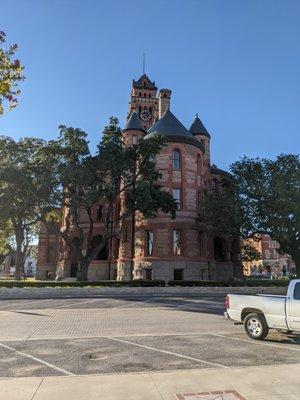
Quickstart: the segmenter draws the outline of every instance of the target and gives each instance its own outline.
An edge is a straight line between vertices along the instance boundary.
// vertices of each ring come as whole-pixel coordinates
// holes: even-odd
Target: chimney
[[[159,97],[158,95],[159,101],[158,99],[159,107],[159,118],[161,118],[164,113],[170,106],[171,90],[167,89],[161,89],[159,92]]]

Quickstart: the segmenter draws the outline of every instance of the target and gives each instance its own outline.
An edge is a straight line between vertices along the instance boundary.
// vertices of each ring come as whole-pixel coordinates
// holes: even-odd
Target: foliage
[[[20,288],[40,288],[49,287],[56,288],[65,287],[97,287],[161,287],[165,286],[165,281],[161,280],[141,280],[119,281],[99,281],[95,282],[91,281],[87,282],[82,281],[80,282],[54,281],[30,281],[28,280],[24,281],[20,281],[0,280],[0,287],[11,288],[17,287]]]
[[[86,280],[89,264],[108,243],[110,239],[119,235],[120,226],[124,220],[138,211],[147,217],[154,216],[160,210],[171,213],[174,218],[176,210],[176,205],[172,196],[161,189],[157,182],[159,175],[152,160],[164,144],[164,139],[158,135],[146,141],[142,140],[130,147],[123,146],[122,135],[117,119],[112,117],[108,125],[104,130],[101,142],[98,148],[98,152],[95,156],[91,155],[86,133],[79,129],[69,128],[65,126],[60,126],[60,135],[58,140],[49,142],[40,153],[41,166],[37,175],[37,179],[44,188],[47,182],[46,196],[42,196],[39,207],[41,219],[49,231],[59,235],[78,262],[79,267],[77,276],[79,280]],[[103,228],[99,242],[95,245],[94,236],[94,207],[100,204],[103,210],[102,220]],[[119,201],[122,196],[126,198],[126,202],[121,214],[117,212]],[[63,220],[59,221],[59,214],[52,211],[63,209]],[[84,228],[81,222],[84,217],[86,222]],[[62,221],[63,229],[58,223]]]
[[[24,80],[23,72],[24,68],[18,59],[13,59],[18,47],[17,44],[14,44],[5,49],[6,36],[4,32],[0,30],[0,117],[4,112],[4,103],[7,102],[10,110],[16,107],[18,103],[17,97],[20,93],[18,86],[21,81]]]
[[[179,281],[169,281],[168,284],[170,286],[193,287],[242,287],[246,286],[251,287],[270,287],[274,286],[279,287],[285,287],[289,285],[289,280],[277,280],[273,279],[267,280],[251,279],[242,280],[222,281],[185,281],[187,280]]]
[[[250,240],[246,239],[244,239],[241,248],[242,261],[245,262],[249,262],[256,261],[260,260],[262,256],[260,252],[258,251]]]
[[[241,204],[243,219],[241,224],[243,237],[252,237],[260,233],[268,233],[272,238],[280,243],[280,251],[291,255],[296,264],[297,274],[300,277],[300,162],[299,155],[288,154],[278,156],[276,160],[262,159],[253,159],[245,157],[231,166],[231,171],[234,177],[238,195]]]
[[[36,169],[35,158],[39,148],[45,143],[41,140],[32,138],[27,138],[16,141],[8,137],[0,136],[0,209],[1,223],[2,227],[0,236],[5,237],[6,246],[14,247],[16,254],[16,278],[20,278],[23,269],[24,261],[27,255],[32,237],[36,233],[37,213],[37,199],[39,195],[40,189],[35,178],[35,171]]]
[[[221,181],[221,185],[219,193],[213,194],[209,192],[205,193],[199,206],[197,222],[202,225],[203,223],[203,228],[205,229],[215,236],[225,237],[228,236],[239,237],[240,235],[241,221],[243,217],[241,213],[241,206],[235,188],[234,183],[227,178],[226,178]]]

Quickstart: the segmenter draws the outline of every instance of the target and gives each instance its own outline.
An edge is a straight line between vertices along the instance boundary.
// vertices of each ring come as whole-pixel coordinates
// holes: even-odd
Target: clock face
[[[151,118],[152,117],[150,111],[146,110],[142,110],[140,114],[140,118],[144,121],[149,121]]]

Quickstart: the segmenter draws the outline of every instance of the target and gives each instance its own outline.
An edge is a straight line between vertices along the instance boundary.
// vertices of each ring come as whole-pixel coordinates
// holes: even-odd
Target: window
[[[138,139],[137,136],[133,136],[132,138],[132,142],[133,144],[137,144]]]
[[[174,151],[173,149],[172,156],[172,161],[173,169],[175,170],[179,170],[181,167],[181,160],[180,151],[176,149]]]
[[[296,300],[300,300],[300,283],[296,283],[295,285],[294,292],[294,299]]]
[[[149,93],[149,98],[151,98],[151,93]]]
[[[151,256],[153,254],[153,250],[154,234],[152,230],[148,230],[147,232],[146,230],[146,251],[148,256]]]
[[[173,191],[173,195],[179,210],[181,207],[181,189],[179,188],[174,188]]]
[[[270,259],[270,252],[271,251],[267,250],[266,249],[265,254],[266,259]]]
[[[97,208],[96,213],[96,217],[97,221],[100,221],[102,218],[103,210],[103,206],[101,205],[100,204]]]
[[[181,269],[174,269],[174,280],[177,281],[182,280],[184,279],[183,272],[185,270]]]
[[[173,251],[174,255],[181,255],[181,231],[179,230],[173,230]]]

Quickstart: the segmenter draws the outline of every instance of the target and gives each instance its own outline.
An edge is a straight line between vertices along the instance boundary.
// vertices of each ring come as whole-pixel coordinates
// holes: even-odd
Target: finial
[[[200,117],[199,116],[197,112],[196,114],[196,118]]]
[[[143,76],[145,73],[145,53],[143,53]]]

